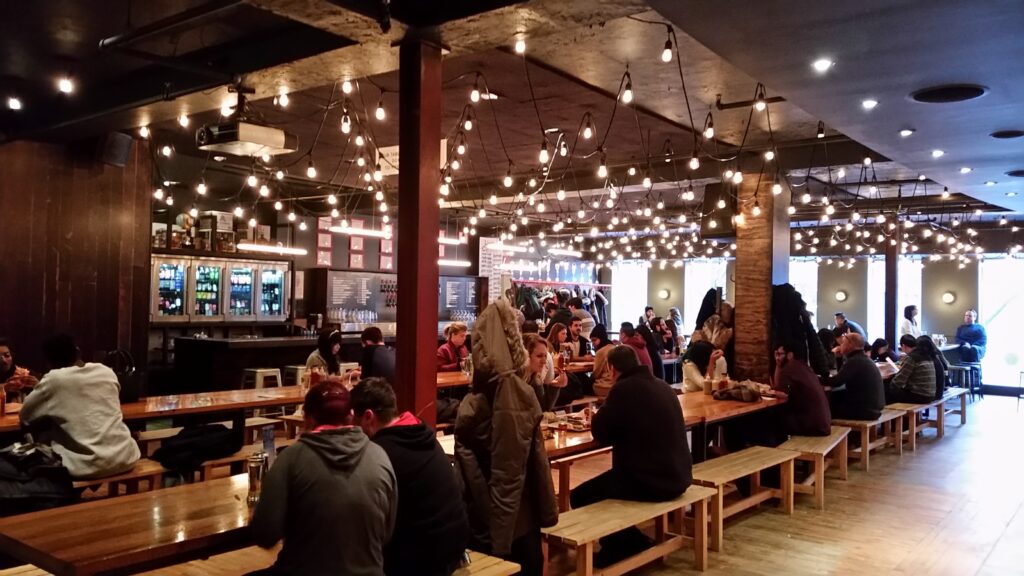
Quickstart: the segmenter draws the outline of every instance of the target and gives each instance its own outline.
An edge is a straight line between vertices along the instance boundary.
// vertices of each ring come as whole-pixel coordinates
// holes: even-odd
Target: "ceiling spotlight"
[[[861,104],[864,109],[869,111],[875,108],[879,103],[876,99],[864,99]]]
[[[904,138],[908,137],[914,134],[916,130],[909,128],[904,128],[899,131],[899,135]]]
[[[984,183],[987,186],[993,186],[998,182],[989,180]]]
[[[514,49],[517,54],[524,54],[526,49],[526,44],[524,38],[517,38],[514,45]]]
[[[941,158],[946,153],[942,150],[938,149],[934,149],[931,153],[932,158]]]
[[[818,74],[823,74],[833,67],[835,63],[834,61],[827,58],[820,58],[812,62],[812,67]]]
[[[22,109],[22,103],[20,99],[16,97],[12,96],[7,98],[7,107],[11,110],[16,111]]]
[[[65,76],[58,79],[57,83],[57,87],[60,92],[65,94],[69,94],[73,92],[75,87],[73,82],[71,78]]]

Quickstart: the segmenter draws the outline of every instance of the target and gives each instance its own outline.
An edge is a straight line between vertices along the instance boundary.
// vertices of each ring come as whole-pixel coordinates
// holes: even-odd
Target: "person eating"
[[[3,386],[3,390],[8,400],[19,398],[26,392],[34,388],[39,382],[27,369],[16,365],[13,354],[13,347],[7,339],[0,339],[0,382]]]
[[[468,329],[467,325],[461,322],[453,322],[445,327],[444,332],[446,342],[439,347],[437,351],[437,368],[438,372],[451,372],[460,371],[462,360],[468,356],[468,350],[465,344],[468,333]]]
[[[831,432],[831,416],[828,400],[818,377],[810,367],[807,361],[806,345],[792,342],[784,342],[775,349],[775,369],[772,386],[778,395],[788,399],[784,409],[785,434],[807,436],[828,436]]]
[[[844,359],[842,367],[832,381],[833,386],[831,409],[833,418],[864,420],[876,420],[880,416],[885,405],[885,393],[881,374],[878,368],[864,352],[864,341],[862,335],[850,331],[838,339],[838,352]]]

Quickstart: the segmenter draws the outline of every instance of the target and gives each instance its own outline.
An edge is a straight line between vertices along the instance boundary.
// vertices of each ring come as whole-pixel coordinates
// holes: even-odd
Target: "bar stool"
[[[968,377],[968,387],[973,399],[975,392],[982,398],[984,398],[982,383],[982,372],[981,363],[975,362],[963,362],[962,365],[968,369],[967,375]]]
[[[284,385],[289,386],[300,385],[304,376],[308,371],[305,365],[288,365],[284,367]]]
[[[282,380],[281,371],[276,368],[249,368],[244,370],[242,389],[260,389],[272,387],[278,387],[282,385]],[[273,377],[273,384],[267,386],[267,380]]]

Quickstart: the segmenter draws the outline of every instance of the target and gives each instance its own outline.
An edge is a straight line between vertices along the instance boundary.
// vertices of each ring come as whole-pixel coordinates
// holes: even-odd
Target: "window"
[[[898,271],[899,277],[897,308],[897,328],[903,319],[903,311],[906,306],[913,305],[917,306],[919,313],[922,309],[922,278],[924,265],[922,260],[904,257],[900,259]],[[917,323],[921,324],[922,317],[919,316]],[[901,336],[897,329],[897,337]]]
[[[684,333],[688,334],[696,324],[697,318],[703,298],[708,290],[714,288],[722,288],[724,294],[727,281],[727,259],[708,259],[686,260],[684,266],[684,294],[683,319]]]
[[[1024,317],[1024,291],[1020,290],[1024,282],[1024,260],[1013,258],[987,259],[980,262],[979,293],[979,322],[987,331],[987,345],[986,354],[982,361],[984,382],[991,385],[1008,386],[1017,386],[1024,366],[1020,352],[1020,319]]]
[[[614,339],[622,322],[630,322],[635,325],[647,305],[648,277],[649,264],[645,262],[638,262],[616,261],[611,264],[611,282],[612,286],[610,308],[611,306],[611,326],[607,327],[610,334]]]
[[[819,263],[815,260],[799,259],[791,259],[789,267],[789,282],[801,295],[806,305],[809,312],[814,315],[812,321],[817,323],[817,291]]]
[[[868,315],[866,328],[871,340],[885,337],[885,263],[883,259],[869,261],[868,267]],[[898,285],[896,326],[897,330],[902,317],[904,307],[911,304],[917,305],[921,310],[922,275],[923,267],[921,260],[901,257],[898,266]]]

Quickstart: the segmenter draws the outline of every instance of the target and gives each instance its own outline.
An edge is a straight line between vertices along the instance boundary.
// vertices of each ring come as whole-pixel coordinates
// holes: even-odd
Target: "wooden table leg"
[[[559,483],[558,504],[560,513],[570,510],[570,471],[572,462],[558,462],[555,467],[558,471]]]
[[[581,545],[577,547],[577,554],[576,558],[577,564],[576,574],[584,576],[593,576],[593,553],[594,543],[590,542]]]
[[[967,395],[963,393],[960,397],[960,424],[965,425],[967,420],[966,411]]]
[[[694,545],[695,567],[698,571],[704,571],[707,567],[708,550],[707,505],[707,500],[703,499],[691,505],[694,515],[694,533],[693,537]],[[680,509],[680,516],[682,512]]]
[[[724,485],[717,488],[717,494],[713,497],[711,509],[711,527],[710,548],[716,552],[721,552],[723,544],[723,523],[724,501]],[[696,518],[695,520],[695,531],[696,529]]]
[[[844,481],[848,479],[848,441],[849,435],[848,435],[842,439],[838,447],[839,453],[839,468],[840,478]]]
[[[936,418],[936,431],[937,435],[936,437],[940,439],[944,437],[945,415],[946,413],[945,402],[941,402],[938,407]]]
[[[814,505],[816,509],[822,510],[824,507],[825,470],[825,457],[822,453],[821,455],[816,455],[813,463],[814,469]]]
[[[794,460],[790,460],[781,464],[781,481],[782,499],[781,506],[786,514],[793,514],[794,508],[794,492],[793,488],[794,480]]]

